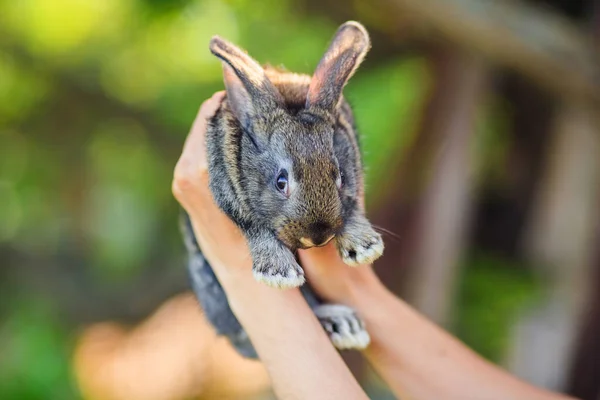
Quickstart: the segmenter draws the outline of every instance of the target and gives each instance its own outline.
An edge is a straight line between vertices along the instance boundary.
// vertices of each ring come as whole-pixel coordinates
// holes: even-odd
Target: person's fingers
[[[186,210],[194,205],[190,202],[206,202],[210,194],[208,191],[208,175],[206,157],[205,135],[208,121],[215,113],[220,105],[225,92],[221,91],[216,93],[202,104],[200,108],[191,130],[185,142],[183,150],[174,170],[174,177],[172,187],[173,193],[176,198]]]
[[[190,133],[187,138],[182,157],[188,157],[195,158],[197,163],[201,167],[207,167],[205,143],[205,132],[206,134],[208,120],[214,116],[220,106],[224,96],[225,96],[225,91],[220,91],[215,93],[212,97],[204,102],[201,106],[195,119]]]
[[[216,93],[210,98],[203,102],[195,119],[190,132],[185,142],[183,150],[176,168],[180,168],[191,174],[195,174],[198,168],[206,167],[206,159],[205,136],[208,121],[216,112],[220,105],[225,92],[221,91]]]
[[[352,267],[345,264],[338,252],[336,245],[332,242],[325,246],[298,251],[299,259],[300,263],[306,274],[307,278],[315,292],[324,299],[332,302],[350,305],[351,298],[350,298],[356,283],[371,279],[374,273],[370,265],[363,265],[356,267]]]
[[[331,263],[336,264],[345,265],[338,254],[334,241],[333,241],[322,247],[317,247],[306,250],[298,250],[299,257],[303,266],[306,265],[313,268],[318,268],[321,266],[326,266],[327,268],[336,267]]]
[[[320,287],[323,282],[329,282],[336,279],[340,274],[344,275],[350,267],[344,264],[340,256],[334,243],[333,242],[321,247],[317,247],[306,250],[299,250],[298,255],[300,264],[304,270],[309,280],[315,287],[319,292]]]
[[[241,265],[248,257],[248,251],[242,234],[232,221],[225,215],[215,202],[209,187],[209,181],[205,139],[208,120],[214,115],[221,103],[225,92],[220,91],[214,94],[211,99],[206,100],[200,108],[175,169],[172,189],[175,197],[190,216],[197,240],[208,259],[222,261],[218,264],[233,265]],[[231,249],[227,252],[223,252],[225,248]]]
[[[193,215],[198,224],[205,226],[221,226],[230,227],[231,223],[214,202],[208,186],[208,167],[206,159],[206,150],[205,137],[208,120],[215,114],[226,92],[221,91],[216,93],[202,104],[188,136],[185,142],[183,150],[175,169],[173,188],[176,197],[189,214]]]

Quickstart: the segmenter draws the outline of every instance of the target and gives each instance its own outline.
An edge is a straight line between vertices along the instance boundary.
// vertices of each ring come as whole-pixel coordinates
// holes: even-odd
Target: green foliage
[[[117,278],[124,274],[128,276],[138,273],[144,259],[148,252],[154,232],[158,229],[159,215],[157,211],[166,205],[171,199],[169,189],[171,175],[167,173],[169,168],[161,158],[156,148],[151,145],[142,127],[132,120],[113,120],[100,123],[86,149],[89,175],[85,178],[91,187],[84,200],[88,216],[86,223],[93,244],[91,260],[99,273],[108,277]]]
[[[478,254],[473,256],[467,261],[465,270],[460,284],[458,297],[455,310],[455,332],[466,344],[485,357],[494,362],[501,362],[510,339],[510,327],[515,323],[513,319],[522,308],[538,298],[540,291],[539,283],[532,273],[522,266],[495,256],[487,254]]]
[[[216,33],[243,46],[261,62],[284,66],[290,70],[311,74],[337,25],[323,18],[298,13],[291,1],[269,0],[259,6],[248,0],[187,0],[169,1],[147,0],[107,0],[103,1],[47,0],[0,1],[0,133],[0,245],[41,259],[55,261],[62,253],[82,258],[86,265],[80,276],[92,276],[99,288],[129,284],[134,288],[137,277],[143,275],[155,257],[166,260],[181,259],[181,244],[176,227],[177,208],[169,190],[172,171],[184,139],[201,102],[223,86],[220,63],[208,51],[208,40]],[[1,332],[0,398],[5,399],[69,399],[75,397],[68,374],[72,327],[54,317],[65,304],[39,301],[29,290],[17,296],[10,291]],[[417,111],[427,76],[420,59],[394,60],[359,71],[346,92],[355,107],[364,140],[372,183],[385,174],[385,163],[411,138],[413,114]],[[184,268],[179,263],[164,261],[165,268]],[[0,281],[0,292],[6,293],[6,284]],[[11,263],[9,273],[21,267]]]
[[[49,84],[43,77],[20,68],[17,62],[9,55],[5,53],[0,49],[0,127],[5,126],[27,116],[43,100],[49,89]]]
[[[268,0],[258,3],[248,0],[52,0],[0,0],[0,249],[32,257],[41,264],[73,258],[85,264],[71,277],[92,276],[101,288],[128,284],[140,296],[151,296],[134,284],[157,258],[162,268],[179,268],[182,249],[176,226],[177,206],[170,193],[172,171],[191,124],[202,101],[223,88],[220,62],[208,52],[208,39],[216,33],[239,44],[261,62],[284,66],[290,70],[311,74],[337,25],[327,18],[301,10],[290,0]],[[385,62],[368,58],[344,92],[355,110],[365,156],[369,201],[375,203],[395,182],[388,172],[414,139],[431,84],[430,72],[422,57],[387,57]],[[20,263],[9,264],[6,275],[16,279],[0,280],[0,289],[5,307],[0,316],[0,399],[76,399],[68,373],[72,328],[57,316],[64,305],[40,300],[28,286],[20,294],[7,290],[8,282],[18,282]],[[457,328],[460,336],[489,358],[498,359],[505,345],[510,318],[516,307],[527,300],[536,287],[529,277],[495,259],[478,257],[470,261],[462,286]],[[501,176],[508,110],[492,102],[483,117],[476,152],[490,169],[481,176]],[[49,288],[54,277],[47,277]]]
[[[69,335],[58,319],[54,316],[48,304],[36,299],[15,298],[10,302],[9,315],[0,327],[0,337],[2,344],[2,351],[0,355],[0,398],[7,400],[59,399],[63,400],[78,399],[76,392],[72,384],[69,369]]]
[[[481,186],[485,184],[488,188],[492,187],[500,190],[505,189],[501,186],[506,182],[506,165],[507,155],[511,144],[509,134],[511,130],[510,122],[512,121],[512,110],[510,104],[500,98],[490,96],[483,104],[477,117],[476,130],[477,134],[473,143],[474,167],[477,183]]]
[[[367,74],[360,73],[349,83],[346,95],[353,106],[361,138],[366,172],[367,189],[369,198],[374,197],[376,202],[378,197],[388,189],[390,166],[394,167],[406,148],[411,142],[417,132],[420,113],[431,83],[425,60],[417,58],[396,61],[372,70]]]

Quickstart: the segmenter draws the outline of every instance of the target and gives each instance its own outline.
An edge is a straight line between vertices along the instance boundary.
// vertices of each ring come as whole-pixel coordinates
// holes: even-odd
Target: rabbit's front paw
[[[363,323],[351,308],[341,305],[324,304],[314,308],[314,312],[321,324],[328,334],[332,342],[337,349],[363,349],[367,347],[370,342],[370,337],[365,328]]]
[[[305,282],[304,272],[297,262],[291,252],[285,251],[259,258],[254,260],[253,270],[253,274],[256,280],[269,286],[281,289],[293,288],[302,286]]]
[[[376,232],[369,226],[359,230],[350,230],[339,236],[336,240],[338,250],[343,260],[347,265],[354,266],[358,266],[362,264],[368,264],[373,262],[383,254],[384,246],[383,241],[380,234]]]

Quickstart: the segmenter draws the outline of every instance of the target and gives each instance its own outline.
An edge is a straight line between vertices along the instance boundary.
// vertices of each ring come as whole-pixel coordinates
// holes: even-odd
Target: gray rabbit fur
[[[370,47],[370,39],[364,26],[350,20],[340,27],[312,77],[261,66],[238,47],[216,36],[210,42],[210,51],[222,61],[226,95],[214,117],[209,120],[206,136],[210,189],[217,204],[239,227],[247,239],[252,257],[254,278],[266,284],[281,289],[299,287],[337,349],[364,348],[369,344],[369,336],[363,324],[351,308],[341,305],[324,304],[305,283],[304,273],[297,260],[296,250],[322,246],[334,239],[339,253],[346,264],[353,266],[372,262],[381,256],[384,247],[381,237],[366,219],[360,199],[363,194],[363,175],[358,138],[351,109],[342,95],[343,87],[362,61]],[[253,358],[257,356],[247,335],[231,311],[224,292],[196,241],[188,215],[182,212],[181,227],[189,257],[188,267],[194,291],[208,319],[220,334],[227,336],[240,354]]]

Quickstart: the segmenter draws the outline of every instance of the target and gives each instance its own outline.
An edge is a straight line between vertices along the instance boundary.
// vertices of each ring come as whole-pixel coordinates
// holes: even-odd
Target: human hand
[[[252,261],[246,241],[240,230],[235,225],[216,205],[209,188],[209,179],[205,137],[208,120],[216,113],[226,92],[221,91],[216,93],[202,104],[184,145],[182,153],[175,167],[172,188],[173,195],[190,216],[196,237],[204,255],[210,263],[219,278],[223,278],[228,275],[251,270]]]
[[[299,250],[300,263],[313,290],[322,298],[330,303],[343,304],[357,309],[357,306],[360,301],[361,295],[368,285],[379,282],[377,277],[372,269],[371,265],[363,265],[356,267],[349,266],[343,262],[333,242],[323,247],[319,247],[306,250]]]

